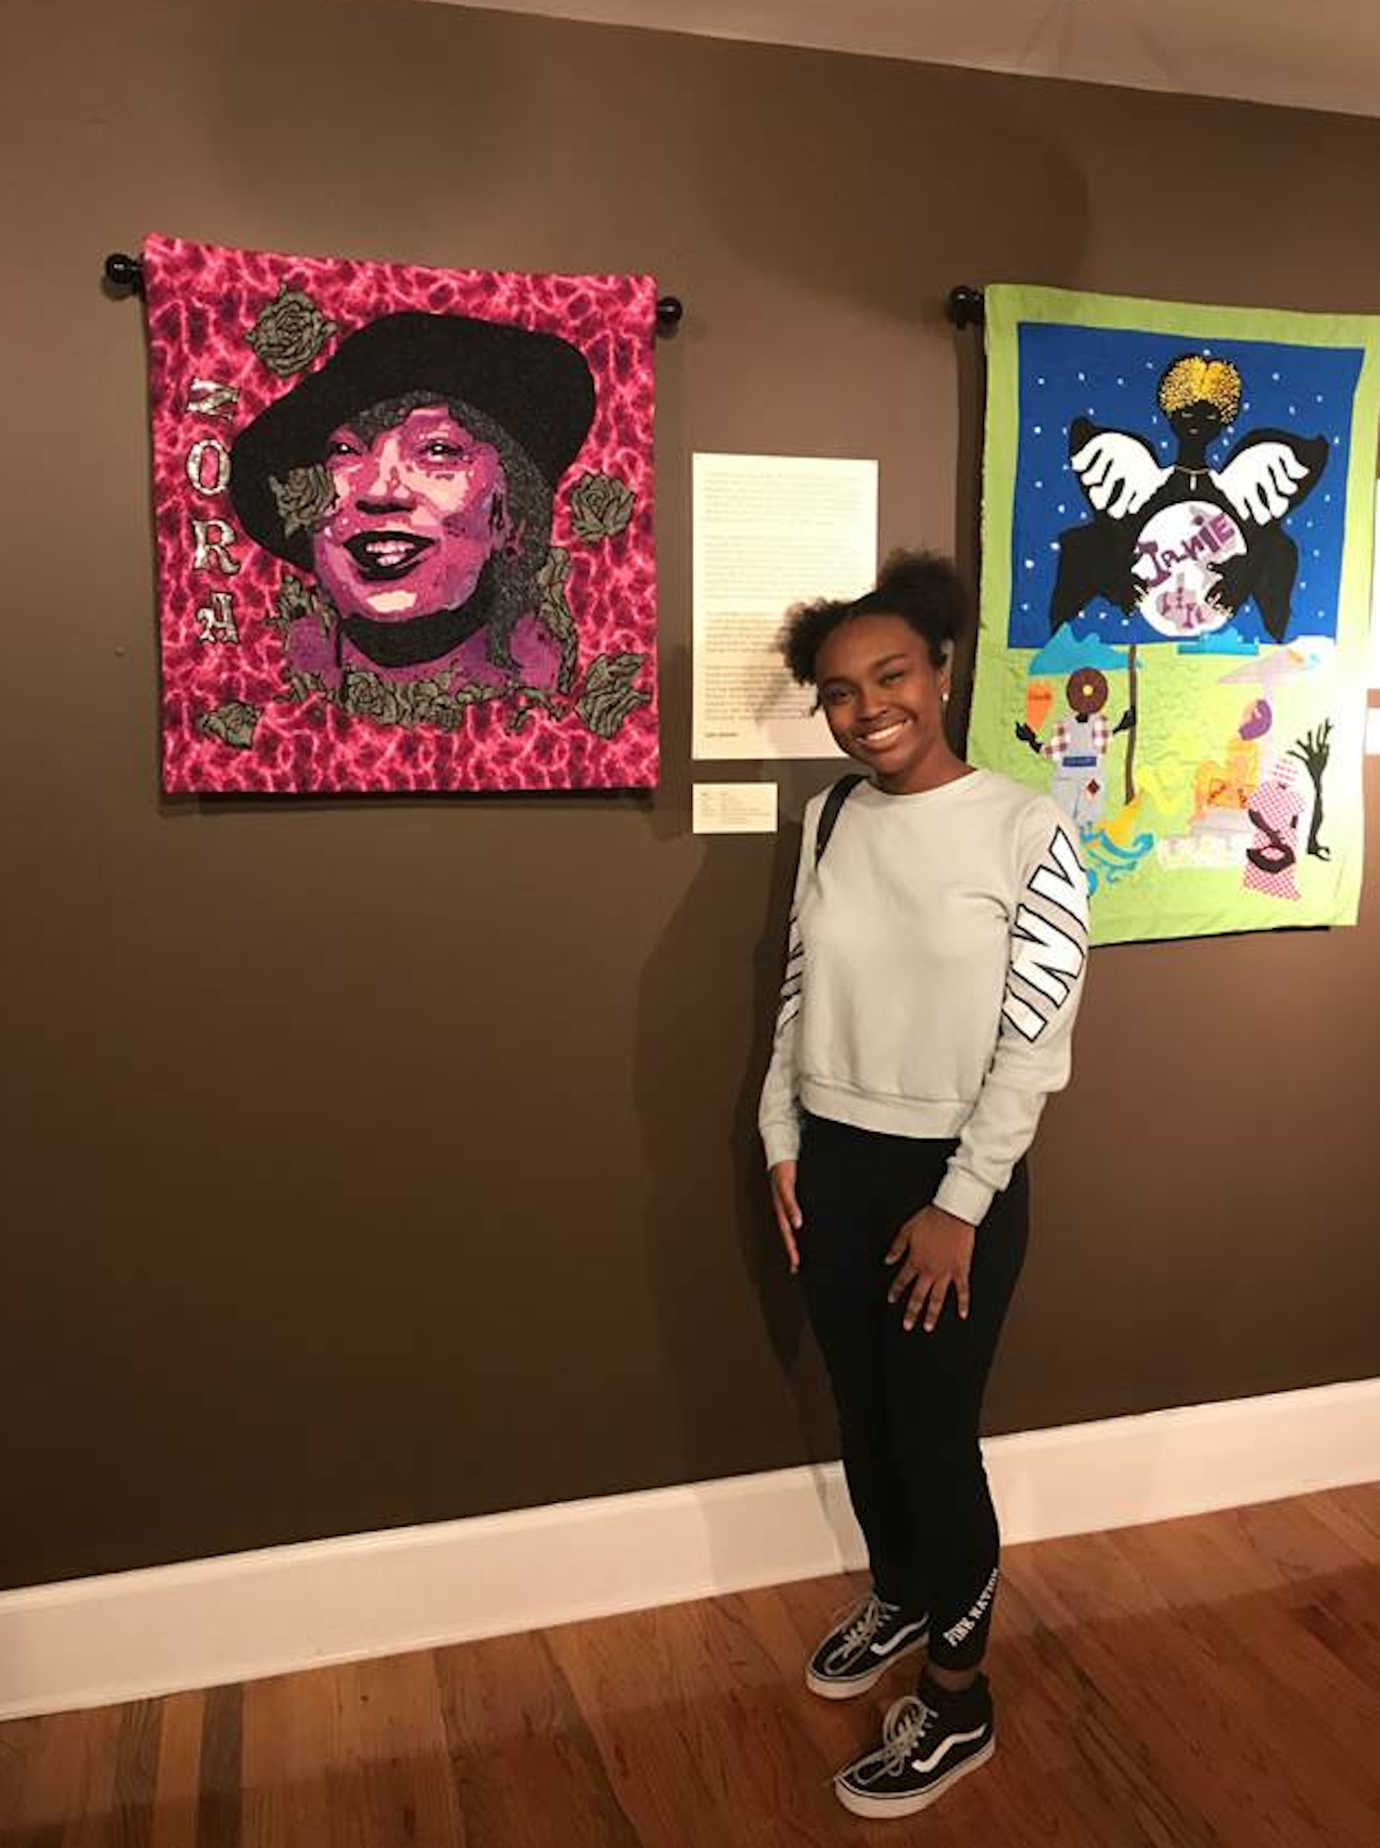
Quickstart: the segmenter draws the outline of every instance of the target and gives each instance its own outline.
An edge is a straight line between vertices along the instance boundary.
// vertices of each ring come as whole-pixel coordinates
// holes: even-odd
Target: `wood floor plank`
[[[185,1848],[195,1843],[199,1795],[203,1717],[206,1697],[202,1691],[171,1695],[159,1703],[161,1714],[156,1788],[149,1848]]]
[[[1373,1563],[1380,1562],[1380,1486],[1373,1492],[1368,1488],[1352,1488],[1309,1497],[1308,1502],[1313,1514],[1340,1537],[1355,1547],[1359,1555]]]
[[[432,1657],[419,1653],[256,1682],[244,1690],[242,1848],[318,1848],[319,1844],[347,1843],[352,1848],[456,1848],[464,1841],[452,1782]]]
[[[1380,1535],[1370,1544],[1366,1528],[1328,1519],[1328,1496],[1311,1496],[1235,1511],[1219,1528],[1223,1541],[1236,1537],[1277,1573],[1280,1596],[1273,1601],[1335,1657],[1373,1695],[1380,1691]]]
[[[619,1804],[586,1723],[543,1634],[532,1633],[436,1651],[435,1664],[451,1766],[460,1805],[466,1848],[607,1848],[638,1848],[638,1837]]]
[[[35,1716],[11,1721],[0,1726],[0,1830],[17,1827],[23,1808],[27,1767],[32,1757],[41,1749],[45,1730],[49,1723],[44,1717]],[[5,1838],[0,1834],[0,1844]]]
[[[143,1700],[123,1707],[117,1743],[108,1837],[111,1848],[152,1848],[154,1803],[156,1799],[163,1703]]]
[[[1288,1545],[1263,1548],[1258,1531],[1247,1542],[1235,1524],[1196,1522],[1177,1533],[1153,1528],[1143,1530],[1130,1541],[1178,1613],[1179,1620],[1217,1636],[1230,1635],[1238,1651],[1257,1663],[1261,1673],[1318,1713],[1327,1713],[1329,1736],[1367,1768],[1371,1755],[1366,1748],[1378,1716],[1371,1693],[1293,1620],[1298,1607],[1318,1598],[1349,1595],[1350,1588],[1376,1584],[1380,1574],[1364,1566],[1310,1575],[1293,1565],[1280,1585],[1244,1592],[1234,1589],[1246,1580],[1242,1552],[1247,1544],[1256,1559],[1288,1554]],[[1292,1519],[1292,1511],[1281,1507],[1276,1517],[1282,1540]],[[1380,1774],[1368,1778],[1380,1808]]]
[[[105,1848],[118,1761],[118,1743],[124,1710],[116,1706],[87,1715],[66,1715],[68,1737],[82,1733],[78,1753],[82,1769],[68,1790],[68,1811],[61,1839],[63,1848]],[[82,1728],[83,1719],[89,1720],[89,1726]]]
[[[741,1595],[679,1607],[680,1622],[666,1638],[669,1645],[683,1650],[694,1666],[707,1721],[713,1716],[721,1754],[717,1794],[722,1805],[762,1819],[753,1838],[765,1844],[863,1839],[861,1828],[838,1807],[832,1793],[832,1777],[838,1766],[875,1744],[887,1699],[908,1689],[905,1675],[852,1703],[823,1703],[802,1686],[806,1651],[797,1641],[787,1653],[783,1637],[773,1651],[756,1629],[757,1605],[749,1595]],[[813,1723],[823,1716],[841,1736],[841,1749],[825,1749]]]
[[[104,1848],[103,1837],[114,1785],[122,1709],[112,1708],[57,1714],[45,1719],[26,1763],[15,1848]]]
[[[1339,1506],[1349,1511],[1365,1524],[1376,1537],[1380,1540],[1380,1480],[1354,1485],[1331,1492],[1332,1497]]]
[[[623,1615],[608,1622],[570,1626],[551,1633],[552,1649],[587,1720],[619,1802],[644,1848],[660,1848],[677,1836],[693,1843],[728,1833],[733,1821],[731,1799],[724,1787],[720,1716],[711,1712],[699,1658],[686,1647],[667,1649],[667,1639],[686,1637],[684,1607]]]
[[[435,1658],[427,1652],[348,1665],[333,1672],[338,1688],[337,1720],[342,1772],[328,1781],[329,1840],[370,1848],[458,1848],[466,1841],[453,1777]]]
[[[195,1848],[240,1848],[242,1818],[244,1689],[237,1685],[208,1690],[203,1707],[200,1777]]]
[[[1105,1848],[1216,1848],[1217,1836],[1176,1777],[1173,1759],[1144,1734],[1139,1700],[1126,1704],[1096,1673],[1096,1653],[1087,1651],[1082,1626],[1067,1624],[1030,1560],[1024,1572],[1008,1571],[997,1605],[989,1670],[996,1692],[999,1749],[991,1777],[975,1780],[975,1797],[984,1807],[987,1838],[1024,1847],[1048,1840],[1094,1843]]]
[[[1148,1838],[1228,1844],[1241,1839],[1236,1830],[1240,1794],[1231,1785],[1239,1767],[1229,1709],[1219,1700],[1211,1673],[1205,1675],[1197,1644],[1182,1633],[1130,1561],[1118,1557],[1110,1536],[1098,1536],[1096,1553],[1084,1536],[1075,1555],[1058,1545],[1022,1549],[1019,1586],[1008,1586],[1008,1604],[1029,1595],[1036,1615],[1037,1657],[1056,1681],[1072,1682],[1070,1694],[1071,1743],[1113,1807],[1143,1818]],[[1250,1763],[1241,1770],[1248,1826],[1253,1826],[1249,1796],[1258,1768]],[[1085,1735],[1082,1721],[1090,1713],[1096,1722]],[[1120,1736],[1109,1739],[1108,1728],[1120,1728]]]
[[[327,1848],[330,1844],[332,1785],[343,1776],[345,1732],[340,1715],[343,1684],[340,1669],[333,1668],[264,1679],[247,1685],[243,1691],[241,1848]]]
[[[649,1848],[672,1839],[675,1829],[694,1842],[722,1823],[723,1809],[712,1764],[707,1761],[693,1692],[686,1689],[687,1670],[683,1664],[667,1677],[660,1670],[666,1612],[647,1611],[609,1619],[609,1627],[594,1623],[569,1626],[551,1633],[551,1650],[582,1713],[611,1788],[634,1839]]]
[[[1076,1551],[1059,1546],[1028,1549],[1025,1570],[1040,1585],[1058,1630],[1113,1709],[1130,1717],[1145,1750],[1154,1756],[1157,1777],[1186,1814],[1201,1819],[1221,1843],[1246,1845],[1365,1844],[1367,1807],[1352,1786],[1354,1767],[1275,1669],[1250,1643],[1258,1594],[1248,1594],[1224,1617],[1198,1601],[1203,1592],[1203,1564],[1173,1592],[1161,1564],[1201,1535],[1192,1523],[1168,1523],[1173,1534],[1146,1529],[1083,1538]],[[1129,1585],[1125,1617],[1115,1616],[1116,1584]]]
[[[1380,1693],[1380,1571],[1360,1572],[1338,1576],[1314,1586],[1306,1603],[1296,1606],[1290,1614],[1360,1682],[1369,1690],[1373,1706]]]
[[[1223,1543],[1233,1544],[1234,1556],[1242,1561],[1248,1552],[1259,1568],[1252,1575],[1252,1589],[1291,1586],[1355,1570],[1359,1566],[1380,1566],[1380,1538],[1368,1549],[1358,1540],[1339,1533],[1324,1520],[1315,1496],[1236,1508],[1216,1517],[1205,1517],[1203,1531],[1216,1534]]]

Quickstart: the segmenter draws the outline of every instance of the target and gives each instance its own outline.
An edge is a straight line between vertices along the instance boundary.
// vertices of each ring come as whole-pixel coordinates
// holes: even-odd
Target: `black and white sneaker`
[[[823,1698],[846,1699],[872,1688],[896,1661],[924,1647],[928,1637],[928,1619],[925,1615],[907,1616],[899,1607],[870,1594],[819,1644],[806,1669],[806,1687]]]
[[[992,1702],[985,1678],[980,1675],[972,1687],[959,1693],[941,1692],[922,1682],[922,1692],[897,1700],[886,1713],[881,1745],[843,1768],[834,1779],[836,1796],[846,1809],[867,1818],[910,1816],[928,1806],[967,1773],[986,1763],[995,1750]]]

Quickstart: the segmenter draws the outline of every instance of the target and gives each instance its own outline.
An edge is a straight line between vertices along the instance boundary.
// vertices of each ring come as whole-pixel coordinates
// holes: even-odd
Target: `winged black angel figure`
[[[1092,511],[1092,518],[1060,534],[1058,571],[1050,608],[1051,634],[1080,613],[1099,594],[1129,614],[1138,608],[1167,633],[1220,627],[1253,598],[1272,640],[1282,643],[1289,627],[1299,551],[1281,522],[1305,500],[1323,473],[1329,453],[1328,440],[1265,427],[1247,434],[1217,468],[1208,453],[1234,422],[1242,402],[1242,377],[1232,362],[1191,354],[1174,359],[1159,380],[1158,402],[1179,444],[1174,462],[1165,468],[1149,443],[1133,433],[1100,427],[1081,416],[1069,428],[1070,463]],[[1186,585],[1185,567],[1205,590],[1198,601]],[[1156,517],[1176,506],[1183,512],[1163,522]]]

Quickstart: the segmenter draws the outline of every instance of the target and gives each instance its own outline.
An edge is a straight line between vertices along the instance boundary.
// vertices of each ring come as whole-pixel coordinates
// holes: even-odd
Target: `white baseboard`
[[[0,1718],[111,1703],[545,1626],[854,1568],[863,1556],[837,1464],[805,1467],[305,1544],[0,1593]],[[984,1447],[1007,1544],[1136,1524],[1380,1478],[1380,1378],[995,1438]]]

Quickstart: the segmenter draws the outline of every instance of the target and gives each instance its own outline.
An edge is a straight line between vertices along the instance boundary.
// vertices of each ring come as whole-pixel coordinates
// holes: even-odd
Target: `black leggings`
[[[1022,1162],[977,1231],[971,1271],[969,1317],[959,1319],[951,1290],[933,1332],[902,1330],[903,1300],[888,1305],[887,1291],[895,1272],[883,1262],[891,1240],[906,1218],[932,1201],[955,1143],[890,1136],[806,1116],[796,1185],[802,1214],[800,1274],[811,1321],[828,1367],[840,1422],[843,1459],[852,1504],[866,1540],[877,1595],[931,1619],[930,1659],[943,1668],[965,1669],[982,1661],[998,1575],[999,1532],[979,1445],[979,1416],[997,1341],[1024,1258],[1028,1235],[1028,1183]]]

